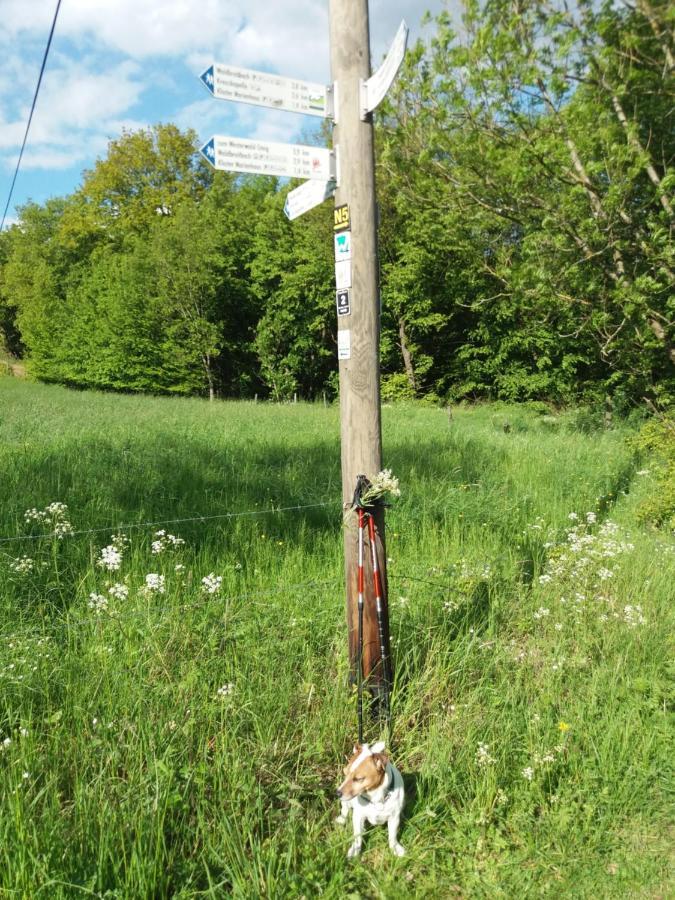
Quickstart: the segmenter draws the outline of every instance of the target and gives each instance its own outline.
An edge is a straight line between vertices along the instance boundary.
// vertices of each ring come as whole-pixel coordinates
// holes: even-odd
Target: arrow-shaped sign
[[[309,180],[288,193],[284,207],[284,212],[289,220],[293,220],[333,196],[336,186],[334,180],[328,181]]]
[[[378,106],[388,91],[396,76],[405,55],[409,30],[404,20],[400,24],[398,31],[383,63],[378,69],[367,81],[361,80],[361,119],[365,120],[368,114]]]
[[[260,141],[220,136],[214,136],[202,146],[200,153],[217,169],[226,171],[317,180],[324,183],[335,179],[335,154],[332,150],[313,146]]]
[[[201,81],[215,98],[286,110],[321,117],[327,117],[333,114],[332,90],[330,86],[280,76],[275,74],[217,63],[213,63],[200,76]]]

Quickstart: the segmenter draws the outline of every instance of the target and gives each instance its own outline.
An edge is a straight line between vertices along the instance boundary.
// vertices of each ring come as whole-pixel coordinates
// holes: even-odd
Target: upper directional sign
[[[319,117],[327,117],[332,115],[332,89],[325,85],[298,80],[258,71],[222,64],[213,64],[201,74],[200,78],[207,88],[216,98],[291,111]]]
[[[335,181],[328,181],[310,180],[301,185],[288,193],[284,207],[284,213],[290,221],[297,218],[309,210],[320,204],[333,195],[335,190]]]
[[[333,150],[312,146],[259,141],[230,137],[214,136],[201,149],[201,153],[217,169],[228,171],[317,180],[327,182],[335,179],[335,155]]]
[[[405,55],[409,30],[404,20],[400,24],[398,31],[383,63],[373,75],[366,81],[361,80],[361,118],[363,119],[378,106],[388,91],[396,76]]]

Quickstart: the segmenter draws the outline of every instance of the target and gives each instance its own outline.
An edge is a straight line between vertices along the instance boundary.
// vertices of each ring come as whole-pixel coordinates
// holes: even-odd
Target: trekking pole
[[[365,514],[363,508],[359,506],[358,511],[358,659],[357,682],[358,722],[358,743],[363,744],[363,620],[364,598],[364,518]]]
[[[380,571],[377,559],[375,524],[372,514],[368,512],[368,523],[376,605],[376,609],[380,646],[383,686],[384,686],[383,703],[385,715],[389,720],[390,710],[389,694],[390,686],[390,673],[384,627],[384,618],[383,595]]]

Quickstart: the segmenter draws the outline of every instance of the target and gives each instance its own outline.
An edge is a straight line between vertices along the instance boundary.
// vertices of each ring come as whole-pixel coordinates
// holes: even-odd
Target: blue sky
[[[213,61],[260,69],[319,82],[329,81],[328,0],[115,0],[62,0],[61,10],[8,221],[15,221],[17,207],[29,199],[40,201],[70,192],[80,183],[82,171],[105,154],[108,142],[126,129],[141,128],[157,122],[173,121],[183,128],[193,127],[203,141],[215,133],[291,142],[316,125],[315,118],[214,100],[197,77]],[[56,0],[1,0],[0,33],[0,211],[4,208],[27,119]],[[440,11],[446,4],[441,0],[370,0],[371,46],[374,66],[381,60],[402,18],[407,19],[414,40],[420,33],[419,22],[425,10]]]

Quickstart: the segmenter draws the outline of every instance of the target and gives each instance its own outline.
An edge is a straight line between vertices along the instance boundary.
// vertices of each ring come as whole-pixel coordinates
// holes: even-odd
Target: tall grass
[[[542,417],[525,408],[488,406],[454,411],[399,406],[384,409],[385,461],[401,479],[404,497],[388,514],[390,601],[396,672],[392,752],[405,777],[409,797],[400,837],[408,852],[401,861],[389,855],[384,828],[368,833],[362,861],[346,863],[350,832],[335,826],[334,786],[355,734],[355,699],[348,689],[341,558],[338,411],[310,405],[272,406],[86,394],[0,379],[0,538],[33,537],[0,543],[0,895],[26,897],[540,897],[660,897],[669,893],[667,658],[675,556],[667,537],[637,528],[633,512],[650,479],[619,428],[587,435],[576,432],[572,416]],[[73,529],[103,531],[52,539],[50,522],[24,522],[24,511],[63,501]],[[120,570],[108,572],[97,561],[120,524],[190,520],[128,529]],[[186,541],[153,555],[160,528]],[[144,588],[147,574],[164,575],[164,593]],[[212,594],[201,583],[210,573],[223,580]]]

